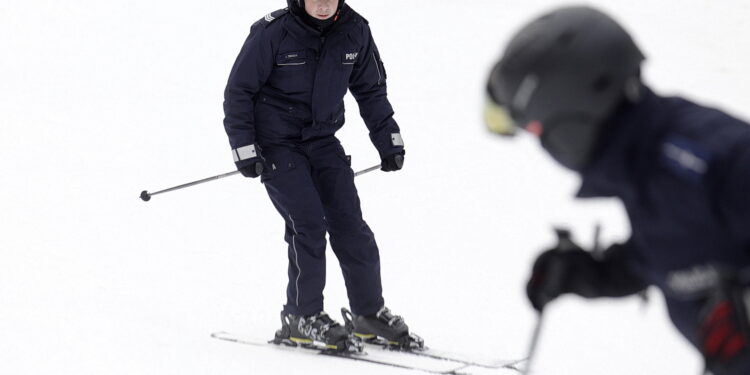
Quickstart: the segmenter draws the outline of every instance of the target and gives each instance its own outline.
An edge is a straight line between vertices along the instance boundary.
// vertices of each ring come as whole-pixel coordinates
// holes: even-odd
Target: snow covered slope
[[[141,201],[137,195],[234,169],[222,124],[222,95],[228,73],[252,22],[285,5],[283,0],[174,1],[4,0],[0,6],[0,279],[0,374],[272,374],[276,373],[397,374],[405,372],[321,358],[300,361],[272,351],[262,351],[209,339],[211,331],[233,330],[271,335],[277,326],[286,280],[286,259],[282,223],[258,181],[235,177]],[[591,245],[594,224],[602,223],[605,243],[626,238],[630,230],[620,204],[605,200],[574,202],[578,179],[554,165],[532,138],[496,139],[486,133],[479,117],[486,73],[515,29],[559,1],[433,0],[347,1],[369,20],[388,72],[390,97],[408,149],[404,171],[389,174],[373,173],[357,178],[365,217],[379,239],[386,302],[435,348],[514,358],[524,356],[535,319],[522,290],[535,254],[554,241],[551,225],[569,225],[580,242]],[[595,0],[588,2],[610,12],[630,30],[647,55],[645,77],[659,93],[679,93],[750,119],[749,27],[750,4],[740,0],[718,2],[702,0],[634,2]],[[587,302],[571,296],[551,305],[539,349],[535,375],[697,373],[703,364],[669,324],[660,296],[653,291],[648,306],[636,298]],[[348,99],[348,123],[339,134],[357,170],[379,162],[353,100]],[[342,278],[331,255],[325,306],[333,316],[346,301]]]

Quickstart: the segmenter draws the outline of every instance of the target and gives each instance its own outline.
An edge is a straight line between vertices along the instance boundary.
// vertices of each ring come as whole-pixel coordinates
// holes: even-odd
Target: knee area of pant
[[[371,234],[371,231],[367,225],[362,219],[352,218],[340,218],[335,220],[327,219],[326,221],[329,232],[336,233],[340,233],[343,235],[348,235]]]
[[[292,228],[296,233],[301,235],[306,234],[312,236],[325,235],[326,231],[326,222],[322,218],[318,220],[306,218],[300,219],[295,218],[293,223]]]

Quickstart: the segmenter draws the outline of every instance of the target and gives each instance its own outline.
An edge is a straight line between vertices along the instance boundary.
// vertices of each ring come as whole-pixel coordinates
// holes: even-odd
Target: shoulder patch
[[[672,135],[667,137],[661,145],[660,154],[660,160],[662,165],[675,174],[683,179],[696,183],[701,181],[703,177],[708,171],[712,156],[708,148],[696,141],[680,135]]]
[[[280,9],[265,15],[262,19],[257,22],[261,24],[264,26],[268,25],[285,14],[288,13],[288,8],[283,8],[285,9]]]

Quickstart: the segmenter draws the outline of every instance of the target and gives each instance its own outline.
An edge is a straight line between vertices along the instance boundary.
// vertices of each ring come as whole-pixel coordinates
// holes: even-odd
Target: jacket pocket
[[[315,73],[311,63],[309,53],[305,50],[299,50],[280,53],[275,56],[275,64],[267,82],[268,85],[279,90],[284,94],[288,95],[306,93],[311,91]]]
[[[306,123],[312,121],[312,116],[309,109],[305,106],[300,104],[292,104],[288,102],[266,94],[261,94],[258,99],[255,111],[256,116],[260,119],[268,120],[278,118],[276,117],[295,119]]]
[[[295,66],[306,65],[308,58],[305,50],[301,50],[299,51],[293,51],[281,53],[276,56],[276,60],[275,62],[277,66]]]
[[[335,153],[339,159],[345,163],[347,167],[351,167],[351,155],[347,155],[343,147],[340,143],[337,142],[331,146],[332,148],[331,152]]]
[[[379,55],[374,52],[372,54],[372,59],[374,60],[378,75],[378,85],[384,85],[386,81],[387,77],[387,75],[383,61],[380,59]]]
[[[292,152],[270,148],[266,148],[264,155],[264,170],[261,176],[261,181],[264,182],[281,177],[288,173],[292,172],[296,167],[295,161]]]

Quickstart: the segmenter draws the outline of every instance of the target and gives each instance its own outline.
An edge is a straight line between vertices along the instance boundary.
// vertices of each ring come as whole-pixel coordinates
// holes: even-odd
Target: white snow
[[[0,6],[0,267],[0,374],[271,374],[275,373],[396,374],[409,372],[323,358],[299,358],[209,339],[211,331],[232,330],[270,336],[277,327],[286,281],[286,247],[282,240],[283,224],[258,181],[234,177],[140,201],[139,194],[234,170],[222,124],[222,95],[228,73],[252,22],[285,5],[283,0],[223,1],[98,1],[4,0]],[[408,149],[404,171],[390,174],[374,173],[357,178],[365,217],[379,239],[386,302],[435,348],[510,358],[525,357],[535,318],[522,290],[534,257],[554,240],[552,224],[571,226],[580,242],[591,245],[595,223],[602,223],[604,243],[626,238],[630,229],[620,204],[612,200],[574,201],[578,178],[555,165],[529,136],[498,140],[485,132],[480,116],[485,78],[501,47],[521,24],[560,1],[427,0],[347,1],[369,19],[388,71],[390,97]],[[610,12],[630,30],[647,55],[645,79],[661,93],[679,93],[749,119],[750,55],[750,4],[740,0],[631,1],[597,0],[588,2]],[[569,296],[549,307],[534,369],[538,375],[593,374],[692,374],[703,368],[698,356],[670,325],[659,292],[653,291],[648,306],[636,298],[589,302]],[[339,134],[357,170],[378,162],[354,101],[348,97],[348,123]],[[347,300],[335,257],[330,256],[326,308],[334,317]]]

